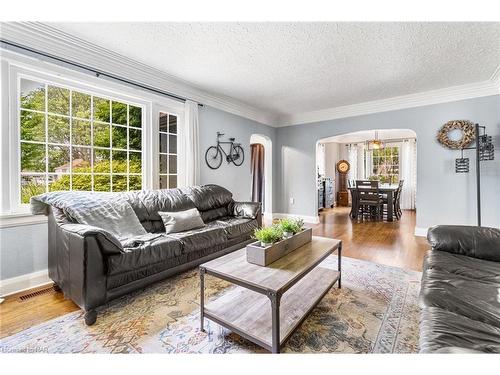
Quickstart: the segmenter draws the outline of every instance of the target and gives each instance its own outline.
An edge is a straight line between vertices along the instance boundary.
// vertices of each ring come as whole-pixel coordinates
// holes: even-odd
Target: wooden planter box
[[[261,247],[259,240],[246,246],[247,261],[250,263],[262,266],[266,266],[270,264],[289,253],[304,245],[312,240],[312,229],[308,228],[303,231],[296,234],[289,238],[285,239],[266,247]]]

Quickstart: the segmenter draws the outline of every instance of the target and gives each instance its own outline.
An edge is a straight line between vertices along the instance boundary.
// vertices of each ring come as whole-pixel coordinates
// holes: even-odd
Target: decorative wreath
[[[473,142],[475,138],[475,128],[473,123],[467,120],[451,120],[442,126],[437,135],[437,139],[442,145],[451,149],[462,149],[469,146]],[[456,129],[460,130],[462,133],[462,137],[458,140],[451,140],[448,136],[449,132]]]

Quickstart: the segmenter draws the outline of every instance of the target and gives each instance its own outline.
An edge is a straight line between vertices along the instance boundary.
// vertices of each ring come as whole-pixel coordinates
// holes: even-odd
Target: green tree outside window
[[[142,108],[57,86],[49,85],[25,79],[21,79],[20,103],[21,197],[21,203],[29,203],[30,197],[47,191],[70,190],[119,191],[142,189]]]

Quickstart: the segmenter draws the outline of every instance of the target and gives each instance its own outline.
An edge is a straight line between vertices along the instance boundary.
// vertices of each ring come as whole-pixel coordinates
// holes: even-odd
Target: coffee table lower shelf
[[[273,347],[273,324],[271,302],[267,295],[255,292],[240,286],[236,287],[228,292],[206,304],[203,310],[204,317],[212,320],[264,348],[270,351],[276,352],[276,342]],[[295,330],[330,289],[340,279],[340,272],[319,265],[312,270],[282,295],[279,307],[279,350]]]

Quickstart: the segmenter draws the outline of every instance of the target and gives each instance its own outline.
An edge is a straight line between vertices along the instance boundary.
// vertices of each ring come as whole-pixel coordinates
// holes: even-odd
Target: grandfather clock
[[[350,164],[345,160],[341,160],[336,163],[336,168],[339,175],[339,190],[337,196],[337,204],[340,206],[348,206],[348,202],[349,198],[347,187],[347,174],[350,169]]]

